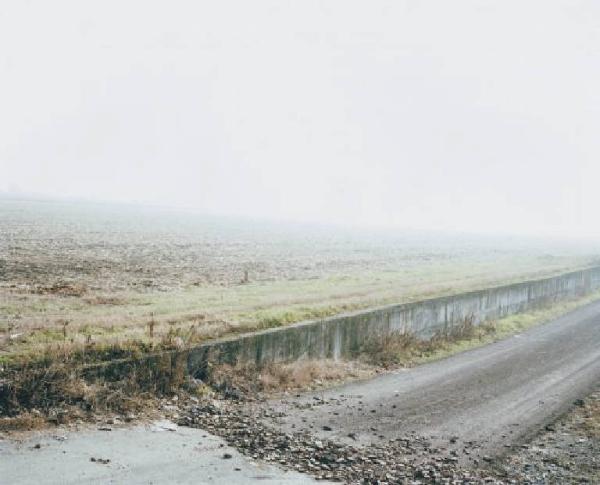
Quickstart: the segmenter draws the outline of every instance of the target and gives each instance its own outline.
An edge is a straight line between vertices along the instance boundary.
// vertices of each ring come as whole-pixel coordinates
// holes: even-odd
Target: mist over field
[[[600,143],[596,130],[600,124],[597,1],[556,1],[498,2],[462,0],[348,2],[278,1],[169,2],[103,2],[95,5],[65,0],[56,2],[4,2],[0,7],[0,132],[0,190],[16,193],[126,202],[138,202],[197,209],[203,213],[349,225],[575,237],[600,235],[597,216]]]
[[[256,218],[209,216],[192,211],[110,203],[15,199],[0,199],[0,237],[4,275],[10,279],[22,273],[24,283],[31,278],[45,284],[60,280],[64,271],[75,279],[82,278],[108,289],[124,289],[130,286],[154,288],[165,290],[203,284],[238,285],[246,273],[255,283],[279,280],[305,280],[381,272],[390,274],[417,271],[429,266],[431,271],[440,272],[445,265],[464,266],[465,273],[477,271],[474,266],[467,270],[468,265],[481,265],[499,270],[504,262],[510,264],[502,272],[518,274],[519,264],[524,263],[544,269],[566,266],[572,261],[593,263],[598,252],[595,244],[541,238],[482,235],[454,232],[378,229],[365,230],[325,224],[278,222]],[[36,275],[36,270],[47,264],[49,270]]]
[[[459,232],[394,229],[360,229],[328,224],[277,222],[256,218],[209,216],[197,212],[126,204],[4,198],[0,198],[0,320],[4,331],[22,336],[3,349],[9,354],[22,350],[35,350],[64,338],[65,321],[74,342],[97,341],[147,340],[147,323],[152,320],[154,338],[194,328],[195,338],[202,340],[245,330],[275,327],[360,309],[410,301],[558,274],[595,265],[600,259],[596,244],[543,238],[469,234]]]

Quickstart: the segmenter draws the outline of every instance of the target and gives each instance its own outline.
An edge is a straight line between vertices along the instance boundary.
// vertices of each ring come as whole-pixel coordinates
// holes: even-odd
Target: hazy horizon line
[[[362,221],[352,225],[346,221],[337,222],[308,219],[281,218],[265,215],[251,215],[240,213],[217,212],[190,205],[161,203],[141,200],[129,200],[107,199],[76,196],[59,196],[52,194],[36,192],[0,190],[0,200],[28,201],[33,202],[75,203],[106,206],[123,206],[131,208],[160,210],[211,218],[222,218],[240,220],[250,222],[259,222],[284,225],[298,225],[323,228],[335,228],[356,231],[364,230],[387,233],[394,232],[431,233],[457,236],[494,237],[518,237],[522,239],[545,239],[550,238],[556,242],[600,242],[600,235],[570,236],[560,233],[551,231],[538,233],[500,230],[495,231],[459,228],[418,227],[405,225],[366,224]]]

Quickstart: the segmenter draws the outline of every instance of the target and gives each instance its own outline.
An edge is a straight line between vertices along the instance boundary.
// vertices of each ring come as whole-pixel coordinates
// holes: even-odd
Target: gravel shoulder
[[[583,400],[577,400],[573,410],[560,418],[554,423],[548,424],[543,431],[529,443],[522,446],[520,450],[508,456],[498,466],[498,473],[520,483],[527,482],[536,484],[551,483],[600,483],[600,390]]]

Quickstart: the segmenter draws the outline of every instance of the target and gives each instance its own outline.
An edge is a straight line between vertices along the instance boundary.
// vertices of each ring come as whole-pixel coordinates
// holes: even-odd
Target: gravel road
[[[530,455],[556,438],[545,438],[534,446],[521,446],[552,422],[600,385],[600,302],[596,302],[522,334],[430,364],[386,374],[325,391],[256,403],[220,401],[180,403],[180,421],[186,427],[156,426],[68,433],[65,437],[31,436],[23,443],[0,441],[0,483],[127,483],[252,483],[260,480],[275,483],[311,483],[311,476],[354,483],[408,483],[416,479],[423,483],[457,482],[462,483],[521,483],[523,476],[542,477],[531,482],[544,484],[547,476],[571,477],[577,470],[572,446],[565,467],[558,457],[549,466],[543,459],[539,471]],[[573,442],[593,456],[596,445],[574,435]],[[503,466],[500,479],[489,477]]]
[[[326,391],[270,403],[278,425],[285,431],[308,431],[319,437],[355,445],[389,441],[404,436],[422,436],[445,449],[468,450],[459,454],[461,465],[469,466],[502,454],[526,440],[569,408],[575,400],[588,394],[600,383],[600,302],[595,302],[548,323],[507,339],[433,363],[390,373],[367,381],[354,383]]]

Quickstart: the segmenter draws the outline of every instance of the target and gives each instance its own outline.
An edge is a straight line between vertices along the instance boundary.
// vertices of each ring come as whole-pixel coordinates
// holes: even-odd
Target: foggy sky
[[[7,0],[0,2],[0,190],[119,201],[138,201],[196,208],[209,213],[247,215],[284,219],[426,228],[600,235],[600,88],[600,1],[523,0],[285,1],[39,1]]]

